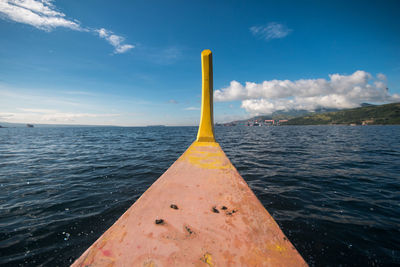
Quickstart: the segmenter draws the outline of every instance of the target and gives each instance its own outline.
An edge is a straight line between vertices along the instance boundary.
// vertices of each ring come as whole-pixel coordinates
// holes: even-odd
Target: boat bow
[[[210,49],[202,52],[203,83],[202,90],[202,107],[200,124],[197,139],[171,167],[75,262],[72,266],[247,266],[303,266],[307,265],[301,256],[280,229],[278,225],[257,198],[237,171],[214,138],[212,98],[212,55]]]

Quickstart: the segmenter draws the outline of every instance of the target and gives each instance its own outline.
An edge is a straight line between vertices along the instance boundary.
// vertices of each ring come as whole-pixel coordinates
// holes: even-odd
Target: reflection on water
[[[347,127],[343,126],[287,126],[283,127],[216,127],[217,139],[232,162],[292,242],[310,265],[381,265],[400,264],[400,126]],[[53,265],[67,266],[91,244],[180,156],[195,138],[197,127],[123,128],[14,128],[0,129],[0,265]]]

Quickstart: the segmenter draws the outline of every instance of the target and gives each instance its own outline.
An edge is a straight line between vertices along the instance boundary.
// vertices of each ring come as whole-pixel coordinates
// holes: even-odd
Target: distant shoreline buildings
[[[275,119],[261,120],[255,119],[257,120],[251,120],[238,122],[222,123],[217,123],[216,126],[247,126],[251,127],[270,126],[280,126],[282,122],[283,123],[289,121],[285,119]]]

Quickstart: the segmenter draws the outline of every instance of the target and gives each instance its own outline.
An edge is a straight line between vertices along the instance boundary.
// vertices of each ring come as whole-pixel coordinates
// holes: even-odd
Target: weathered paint
[[[266,210],[228,159],[218,143],[201,140],[203,132],[199,130],[198,139],[186,151],[104,234],[76,260],[73,266],[266,266],[303,266],[307,265],[300,255],[283,233],[275,221]],[[202,116],[212,116],[212,110],[207,114],[202,112]],[[204,137],[210,137],[209,127]],[[211,51],[201,55],[211,56]],[[203,81],[203,99],[205,90]]]

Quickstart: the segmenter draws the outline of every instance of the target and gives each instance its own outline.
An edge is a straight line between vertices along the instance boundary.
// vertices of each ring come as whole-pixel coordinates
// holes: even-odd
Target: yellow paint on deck
[[[193,165],[203,169],[235,169],[230,162],[226,157],[223,151],[217,142],[194,142],[187,150],[182,156],[179,160],[186,161]]]
[[[278,245],[276,245],[276,249],[280,252],[286,251],[286,248],[282,246]]]
[[[151,260],[149,262],[145,262],[143,265],[143,267],[156,267],[155,263]]]
[[[205,255],[204,253],[204,258],[202,259],[206,264],[210,266],[214,266],[212,262],[212,259],[211,254],[207,253]]]
[[[215,142],[214,133],[213,110],[213,79],[212,56],[212,52],[208,49],[201,52],[202,72],[202,98],[201,115],[199,128],[197,137],[196,142]]]
[[[219,143],[215,142],[194,142],[193,145],[195,145],[197,147],[215,147],[220,148],[220,147]]]

